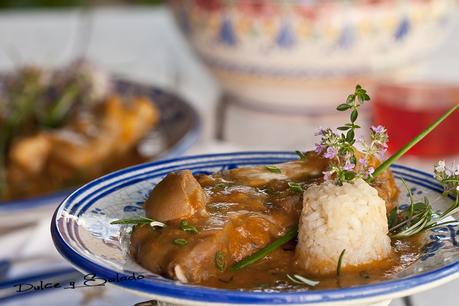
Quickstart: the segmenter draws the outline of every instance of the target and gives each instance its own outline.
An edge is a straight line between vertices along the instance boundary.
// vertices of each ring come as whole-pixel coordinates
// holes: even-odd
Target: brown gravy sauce
[[[198,234],[185,233],[181,231],[179,221],[168,222],[167,228],[153,230],[147,226],[135,226],[131,238],[131,253],[138,263],[151,271],[170,277],[167,271],[167,266],[178,258],[197,255],[186,253],[197,243],[211,233],[222,229],[231,214],[243,211],[265,214],[278,223],[279,227],[272,226],[278,237],[298,222],[302,206],[302,194],[291,190],[286,180],[272,180],[265,184],[248,181],[241,182],[237,169],[221,173],[195,176],[207,195],[207,204],[208,217],[193,217],[187,221],[200,230]],[[353,271],[344,273],[338,278],[334,275],[323,277],[310,276],[302,272],[295,264],[295,242],[288,243],[257,263],[236,272],[229,272],[227,268],[242,258],[239,254],[237,245],[233,246],[234,251],[231,255],[232,260],[227,261],[225,271],[212,275],[201,281],[195,283],[205,286],[218,288],[263,291],[278,291],[348,287],[372,283],[388,279],[414,262],[419,256],[420,246],[416,238],[392,241],[393,251],[392,256],[384,261],[365,266],[360,266]],[[295,284],[287,278],[287,274],[298,274],[321,282],[314,288],[305,285]],[[305,188],[309,185],[320,181],[321,177],[304,174],[296,177],[292,180],[299,183]],[[261,235],[254,221],[253,224],[247,224],[244,228],[251,236],[253,243],[257,244],[257,235]],[[185,237],[189,244],[180,247],[173,245],[172,240]],[[207,273],[206,269],[215,269],[212,262],[199,273]],[[380,183],[387,188],[397,188],[392,184]],[[262,236],[258,241],[264,242]],[[257,247],[263,247],[266,243]]]

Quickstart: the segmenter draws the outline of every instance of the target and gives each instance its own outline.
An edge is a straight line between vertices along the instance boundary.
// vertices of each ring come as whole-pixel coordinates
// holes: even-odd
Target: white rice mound
[[[311,186],[304,193],[303,209],[301,214],[296,255],[298,265],[308,273],[315,275],[324,275],[331,274],[336,272],[339,257],[342,251],[346,250],[342,260],[341,271],[345,271],[348,268],[371,263],[385,258],[391,254],[391,242],[388,236],[388,222],[387,222],[385,201],[378,196],[378,191],[360,178],[351,183],[344,183],[341,187],[328,182],[320,185]]]

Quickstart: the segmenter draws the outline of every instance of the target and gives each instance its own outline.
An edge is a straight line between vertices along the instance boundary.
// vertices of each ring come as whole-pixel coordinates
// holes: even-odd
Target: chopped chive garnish
[[[181,230],[186,232],[195,233],[195,234],[199,232],[197,228],[196,227],[189,224],[186,220],[182,220],[180,223],[180,228]]]
[[[281,173],[281,169],[275,166],[271,166],[269,165],[264,167],[271,172],[275,173],[279,173],[279,174]]]
[[[376,168],[372,176],[375,177],[385,170],[402,156],[409,150],[426,136],[432,131],[441,123],[455,111],[459,108],[459,104],[457,104],[448,111],[419,134],[409,142],[405,145],[398,151]]]
[[[340,255],[338,260],[336,272],[338,278],[341,274],[341,272],[342,260],[345,253],[346,249],[343,249]]]
[[[298,156],[300,160],[305,160],[307,159],[307,155],[306,157],[305,153],[302,152],[298,150],[296,151],[295,151]]]
[[[180,238],[176,238],[178,239],[173,240],[173,244],[180,246],[184,246],[188,244],[188,241],[186,239]]]
[[[287,274],[288,279],[297,284],[305,284],[309,286],[313,287],[319,284],[320,282],[309,279],[297,274],[291,275]]]
[[[155,227],[166,227],[166,224],[162,223],[163,222],[156,221],[150,218],[145,217],[141,217],[133,218],[121,219],[113,221],[109,224],[117,225],[115,224],[122,225],[149,225],[154,228]]]
[[[225,184],[221,183],[218,183],[214,185],[214,188],[219,189],[224,189],[225,188]]]
[[[255,253],[247,257],[236,263],[230,267],[230,271],[234,272],[246,267],[257,262],[284,244],[288,242],[296,237],[298,228],[296,226],[290,230],[285,234],[281,237],[266,246]]]
[[[226,267],[225,258],[223,252],[219,251],[217,251],[214,258],[215,264],[217,268],[220,272],[224,272],[224,271]]]
[[[292,191],[300,193],[304,192],[303,191],[303,189],[301,185],[297,183],[293,182],[288,182],[288,185]]]

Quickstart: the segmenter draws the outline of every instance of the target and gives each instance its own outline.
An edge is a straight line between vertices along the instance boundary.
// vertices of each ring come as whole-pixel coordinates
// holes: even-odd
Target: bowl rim
[[[129,85],[140,86],[154,92],[159,92],[179,100],[182,105],[190,115],[192,122],[190,129],[174,144],[167,150],[156,157],[157,160],[166,158],[168,159],[177,157],[186,152],[198,139],[202,131],[202,120],[194,107],[189,102],[189,101],[178,95],[154,85],[150,85],[135,81],[116,77],[114,80],[114,86],[125,85]],[[42,195],[29,198],[16,200],[0,201],[0,214],[23,211],[31,209],[36,209],[55,204],[62,201],[74,191],[80,187],[76,187],[74,188],[66,188],[58,191],[52,192]]]
[[[405,295],[409,292],[418,291],[428,287],[432,287],[451,279],[459,277],[459,260],[432,271],[395,280],[383,281],[377,283],[348,288],[305,291],[281,292],[259,292],[221,289],[192,285],[186,285],[171,281],[165,282],[145,279],[131,282],[125,282],[120,286],[134,291],[156,297],[163,300],[176,301],[182,301],[218,304],[260,304],[269,305],[292,304],[319,304],[323,303],[357,301],[376,301]],[[60,234],[57,224],[58,218],[62,216],[63,209],[65,204],[72,204],[72,199],[90,188],[96,187],[107,180],[119,177],[134,172],[156,166],[195,159],[234,157],[239,155],[250,156],[261,156],[275,158],[275,155],[289,156],[291,160],[295,159],[296,153],[289,151],[245,151],[239,152],[197,155],[169,159],[146,163],[113,172],[82,186],[59,205],[54,214],[51,223],[51,235],[56,248],[63,257],[79,270],[88,273],[95,273],[99,276],[108,279],[119,276],[126,276],[130,275],[111,268],[105,267],[82,256],[68,245]],[[406,166],[396,164],[391,168],[407,172],[407,176],[423,187],[439,192],[441,185],[435,182],[432,174]]]

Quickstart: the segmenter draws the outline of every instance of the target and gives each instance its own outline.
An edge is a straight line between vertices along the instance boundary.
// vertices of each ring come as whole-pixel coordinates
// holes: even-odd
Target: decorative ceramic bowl
[[[182,31],[199,55],[219,80],[228,93],[249,103],[280,104],[284,106],[309,104],[321,108],[317,101],[330,101],[336,104],[358,81],[369,86],[369,79],[399,66],[422,58],[448,34],[458,3],[453,0],[409,0],[405,1],[385,0],[374,1],[366,0],[351,1],[295,0],[290,1],[248,0],[170,0],[172,10]]]
[[[183,284],[149,272],[134,262],[128,254],[129,235],[124,227],[109,224],[113,220],[143,214],[142,205],[153,186],[159,182],[169,172],[184,169],[201,172],[213,172],[239,167],[286,162],[297,158],[296,154],[289,152],[247,152],[194,156],[155,162],[136,166],[107,175],[80,188],[67,198],[56,211],[51,226],[52,235],[56,248],[71,264],[84,273],[95,273],[99,278],[115,280],[135,275],[137,280],[113,282],[114,284],[159,301],[164,305],[268,305],[387,305],[392,298],[404,296],[432,288],[459,277],[459,245],[456,237],[459,233],[459,227],[451,225],[435,229],[425,234],[421,257],[408,268],[389,280],[350,288],[326,290],[279,292],[261,292],[215,289],[195,285]],[[434,208],[444,210],[451,204],[450,199],[443,197],[441,187],[429,174],[413,169],[398,165],[391,167],[402,190],[402,178],[408,182],[415,197],[428,196]],[[399,201],[403,204],[408,202],[408,195],[402,191]]]
[[[200,120],[198,114],[190,105],[180,98],[176,96],[153,87],[127,81],[118,80],[115,84],[115,90],[121,95],[133,94],[149,96],[158,108],[160,113],[160,121],[158,125],[153,128],[150,134],[146,137],[153,159],[176,157],[185,152],[198,138],[200,131]],[[36,221],[38,217],[43,216],[43,213],[51,214],[55,208],[71,191],[67,190],[53,193],[24,200],[6,201],[0,203],[0,223],[5,226]]]

